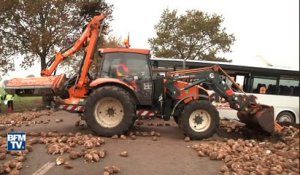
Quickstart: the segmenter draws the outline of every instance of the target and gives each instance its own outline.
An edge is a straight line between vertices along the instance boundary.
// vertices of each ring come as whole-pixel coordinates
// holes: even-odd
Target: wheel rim
[[[286,114],[281,116],[280,117],[278,120],[278,122],[290,122],[291,124],[292,120],[291,116],[290,116]]]
[[[210,115],[207,111],[203,110],[200,109],[193,112],[192,113],[190,116],[189,121],[190,128],[197,132],[202,132],[208,129],[211,123],[211,119]]]
[[[104,127],[111,128],[115,127],[120,124],[124,116],[124,110],[123,106],[120,102],[120,101],[114,98],[110,97],[105,97],[98,101],[95,107],[95,111],[94,112],[96,120],[100,125]]]

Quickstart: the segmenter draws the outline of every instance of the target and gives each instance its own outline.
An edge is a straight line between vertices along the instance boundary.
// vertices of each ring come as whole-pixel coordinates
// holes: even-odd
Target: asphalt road
[[[153,141],[151,137],[137,136],[137,140],[132,140],[128,138],[124,140],[120,139],[105,138],[105,144],[100,147],[107,151],[107,156],[99,162],[95,163],[86,163],[83,158],[68,161],[75,167],[71,169],[66,169],[62,166],[55,165],[55,161],[58,155],[51,155],[47,154],[47,147],[43,144],[37,144],[33,146],[33,151],[26,156],[27,160],[25,161],[21,170],[21,174],[27,175],[28,174],[43,175],[41,174],[52,175],[56,174],[73,175],[80,174],[98,175],[104,173],[104,167],[110,165],[117,165],[122,171],[117,174],[126,175],[146,175],[150,174],[163,175],[213,175],[218,174],[219,168],[223,165],[223,161],[212,161],[207,158],[201,158],[197,156],[197,153],[190,147],[194,144],[206,141],[195,141],[185,142],[183,133],[173,121],[165,121],[157,119],[153,120],[142,120],[143,124],[136,126],[135,131],[148,132],[155,131],[161,134],[157,141]],[[34,120],[45,120],[50,119],[50,123],[46,124],[38,124],[27,126],[24,125],[19,128],[15,127],[14,130],[28,132],[54,131],[67,133],[72,131],[73,133],[80,132],[86,134],[92,133],[86,126],[82,127],[75,127],[75,122],[79,119],[78,115],[62,111],[58,111],[49,116],[43,116]],[[128,151],[129,157],[121,157],[119,154],[123,151]],[[59,123],[54,122],[56,119],[64,119]],[[67,158],[69,154],[65,153],[62,155]],[[157,126],[157,122],[163,125],[164,126]],[[149,126],[150,122],[154,126]]]

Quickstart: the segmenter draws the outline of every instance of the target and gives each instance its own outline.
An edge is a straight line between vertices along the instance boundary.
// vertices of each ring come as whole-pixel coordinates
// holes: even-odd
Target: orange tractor
[[[211,104],[208,93],[200,84],[207,83],[222,97],[229,102],[231,108],[237,110],[240,120],[248,125],[258,125],[269,133],[273,133],[278,131],[282,128],[274,122],[274,112],[272,107],[265,105],[256,104],[255,97],[244,94],[235,94],[229,86],[225,85],[224,78],[228,78],[234,83],[222,68],[216,65],[212,67],[196,69],[191,69],[168,72],[166,77],[156,76],[152,70],[152,66],[150,60],[150,51],[145,49],[133,49],[128,47],[122,48],[105,48],[97,50],[96,46],[97,40],[102,28],[103,16],[95,16],[87,26],[82,35],[73,46],[60,52],[56,53],[55,57],[49,61],[47,68],[41,72],[42,77],[36,78],[12,79],[6,85],[5,90],[12,94],[16,94],[20,96],[46,95],[59,96],[63,101],[59,108],[82,114],[89,128],[101,136],[111,136],[117,134],[121,134],[128,130],[137,118],[138,115],[148,111],[166,120],[174,118],[184,131],[185,134],[193,139],[199,139],[209,137],[215,132],[219,124],[219,114],[216,108]],[[80,66],[78,74],[68,79],[63,75],[53,75],[58,66],[61,62],[81,49],[85,49],[85,53]],[[91,77],[89,71],[94,58],[95,51],[97,51],[101,59],[101,68],[96,77]]]

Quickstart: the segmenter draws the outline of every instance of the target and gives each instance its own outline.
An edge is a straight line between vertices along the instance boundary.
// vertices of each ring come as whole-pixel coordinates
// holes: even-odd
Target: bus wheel
[[[131,96],[126,91],[121,88],[114,86],[106,86],[96,89],[88,98],[86,104],[85,117],[86,115],[86,121],[89,128],[99,135],[104,136],[110,136],[118,134],[122,134],[129,129],[133,122],[135,115],[135,107],[131,100]]]
[[[184,133],[192,139],[201,139],[211,137],[216,131],[219,125],[219,114],[215,107],[208,101],[201,100],[199,101],[195,101],[190,103],[186,105],[178,121],[181,129],[185,132]]]
[[[294,115],[290,112],[287,112],[286,111],[279,113],[279,114],[276,118],[276,120],[280,123],[295,123],[295,119]]]

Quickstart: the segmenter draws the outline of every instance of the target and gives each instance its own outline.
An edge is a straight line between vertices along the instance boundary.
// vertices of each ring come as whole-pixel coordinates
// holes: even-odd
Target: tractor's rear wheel
[[[131,97],[124,89],[114,86],[108,86],[99,88],[92,93],[88,98],[86,103],[85,112],[86,121],[89,128],[95,132],[99,135],[108,137],[117,134],[122,134],[128,130],[132,123],[135,116],[135,108],[132,102]]]
[[[195,101],[186,105],[178,122],[179,122],[180,127],[183,129],[184,133],[192,139],[201,139],[211,137],[216,131],[219,125],[219,114],[215,107],[209,102],[207,101]]]

